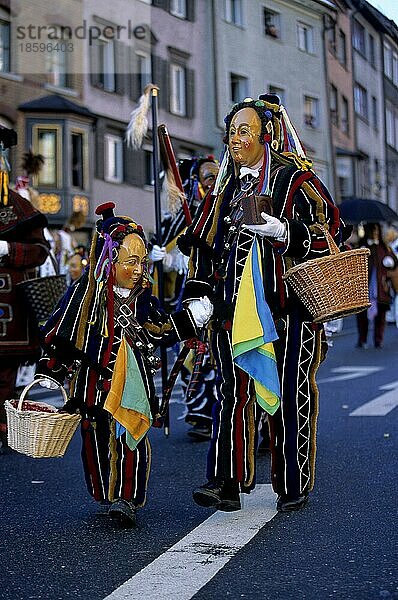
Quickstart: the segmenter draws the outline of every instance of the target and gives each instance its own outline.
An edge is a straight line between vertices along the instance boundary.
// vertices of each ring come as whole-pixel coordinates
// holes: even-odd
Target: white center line
[[[257,534],[262,527],[276,515],[276,496],[270,484],[259,484],[253,493],[248,496],[243,495],[244,505],[243,510],[229,513],[218,511],[142,570],[107,596],[105,600],[149,600],[163,598],[173,598],[173,600],[189,600],[216,575],[219,570]]]

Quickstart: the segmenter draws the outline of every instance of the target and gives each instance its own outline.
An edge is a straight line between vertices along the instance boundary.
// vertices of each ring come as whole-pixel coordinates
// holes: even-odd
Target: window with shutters
[[[341,30],[339,30],[339,33],[337,41],[337,58],[340,64],[345,68],[347,67],[347,56],[346,37],[345,33]]]
[[[109,92],[115,92],[116,88],[115,61],[115,47],[114,40],[99,40],[97,45],[98,49],[99,83],[103,90]]]
[[[244,98],[248,96],[248,78],[238,75],[234,73],[230,73],[230,98],[232,103],[238,103],[244,100]]]
[[[319,128],[319,99],[309,96],[304,96],[304,122],[307,127],[314,129]]]
[[[309,53],[314,53],[314,34],[313,29],[311,26],[301,22],[297,22],[297,38],[298,48],[303,51]]]
[[[186,0],[170,0],[170,13],[175,16],[184,19],[187,17],[187,7]]]
[[[186,69],[182,65],[170,63],[170,112],[180,116],[185,116],[187,107],[186,100]]]
[[[138,94],[141,95],[146,85],[152,81],[152,77],[151,56],[147,53],[142,51],[138,51],[136,53],[137,78],[138,82]]]
[[[366,56],[365,33],[365,28],[358,21],[354,19],[353,25],[352,42],[353,48],[359,52],[364,56]]]
[[[342,132],[346,134],[347,135],[349,135],[350,130],[349,125],[349,105],[348,101],[346,97],[342,96],[341,107],[341,118],[340,123]]]
[[[284,89],[280,87],[269,84],[269,93],[277,95],[280,99],[282,104],[285,104],[286,102],[286,93]]]
[[[116,183],[123,183],[123,141],[122,137],[111,134],[105,134],[104,141],[105,150],[104,155],[105,162],[104,169],[104,179],[109,182]]]
[[[368,100],[367,91],[364,87],[359,84],[355,84],[354,89],[354,104],[356,113],[365,120],[368,121]]]
[[[0,22],[0,72],[6,73],[10,71],[10,24],[8,21],[1,19]]]
[[[336,126],[337,127],[339,122],[338,105],[338,93],[337,89],[334,85],[330,85],[330,116],[332,124]]]
[[[230,23],[241,26],[243,25],[242,0],[225,0],[225,20]]]
[[[280,36],[281,27],[280,14],[271,10],[267,8],[263,8],[264,35],[277,39],[280,39],[281,35]]]
[[[66,43],[61,40],[64,40],[62,27],[58,26],[52,26],[55,32],[57,37],[53,39],[60,40],[57,44],[57,50],[53,49],[46,53],[45,57],[45,61],[47,77],[47,82],[51,85],[58,87],[65,88],[71,87],[71,79],[68,68],[69,66],[69,58],[68,47]]]

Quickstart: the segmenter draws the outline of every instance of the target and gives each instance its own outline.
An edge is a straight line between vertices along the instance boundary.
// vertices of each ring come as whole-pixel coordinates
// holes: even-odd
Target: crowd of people
[[[267,94],[235,104],[225,119],[224,151],[219,164],[211,155],[184,160],[179,167],[192,222],[186,222],[186,212],[181,208],[165,213],[160,239],[148,239],[141,225],[132,217],[115,215],[113,202],[99,206],[89,250],[73,236],[85,224],[81,214],[73,214],[61,230],[49,230],[46,218],[34,207],[26,184],[0,197],[0,453],[7,448],[7,425],[4,401],[16,396],[18,369],[28,363],[34,366],[31,375],[47,388],[57,388],[69,380],[69,399],[62,411],[81,414],[82,460],[88,492],[98,502],[108,506],[109,514],[120,527],[134,527],[137,509],[145,504],[151,460],[150,427],[162,423],[154,377],[159,367],[158,346],[192,348],[181,369],[189,435],[198,440],[209,440],[206,482],[192,492],[197,505],[228,511],[241,510],[240,494],[249,494],[256,486],[256,455],[259,448],[271,455],[271,481],[281,513],[305,507],[315,479],[316,425],[320,397],[314,376],[329,350],[324,325],[314,322],[310,313],[288,286],[283,274],[294,264],[330,254],[322,224],[342,249],[348,231],[340,219],[338,207],[315,172],[277,95]],[[356,316],[359,349],[367,347],[371,322],[375,348],[381,348],[388,314],[397,310],[398,237],[390,227],[388,243],[380,223],[365,223],[356,245],[369,247],[369,308]],[[68,289],[40,329],[32,320],[18,293],[18,283],[37,274],[45,278],[57,271],[67,277]],[[167,279],[167,306],[162,307],[152,291],[153,270],[161,260]]]

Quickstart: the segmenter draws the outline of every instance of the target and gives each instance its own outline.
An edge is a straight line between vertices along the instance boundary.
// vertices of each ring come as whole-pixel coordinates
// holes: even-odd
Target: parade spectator
[[[225,151],[213,192],[207,199],[188,232],[193,248],[191,259],[192,266],[185,290],[186,305],[202,301],[204,309],[211,302],[214,310],[211,322],[213,333],[213,348],[218,370],[218,400],[213,411],[213,433],[208,456],[207,483],[192,492],[196,503],[226,511],[238,510],[241,506],[239,492],[249,493],[255,486],[256,401],[268,414],[271,441],[272,485],[278,496],[277,508],[283,512],[304,507],[314,483],[318,391],[315,381],[316,372],[327,348],[322,325],[314,323],[305,308],[287,286],[281,276],[294,262],[327,255],[329,251],[325,237],[314,224],[323,221],[338,244],[340,236],[339,212],[322,183],[313,172],[294,129],[277,95],[265,95],[256,100],[248,99],[234,106],[226,119]]]
[[[7,428],[4,401],[15,397],[15,386],[18,369],[21,364],[26,362],[35,363],[40,355],[39,337],[36,327],[30,320],[27,308],[18,292],[17,284],[25,280],[36,276],[36,268],[43,264],[48,254],[49,245],[46,241],[43,230],[47,224],[45,216],[35,209],[30,202],[13,191],[9,190],[7,203],[0,203],[0,438],[3,449],[7,443]]]
[[[392,289],[389,278],[389,273],[398,266],[398,261],[393,251],[388,247],[383,238],[380,223],[366,223],[364,226],[364,237],[359,242],[360,247],[366,247],[370,249],[369,264],[369,297],[371,305],[368,309],[357,314],[357,320],[358,336],[357,347],[367,349],[367,344],[369,327],[369,323],[372,322],[374,326],[373,335],[374,344],[375,348],[382,348],[383,341],[386,322],[386,314],[390,307],[392,300]]]
[[[110,503],[109,513],[121,527],[133,527],[136,521],[136,507],[144,506],[151,459],[151,448],[146,435],[158,411],[153,376],[160,364],[154,352],[159,342],[171,344],[182,338],[197,336],[196,324],[201,327],[208,316],[199,315],[201,309],[176,313],[169,317],[160,310],[158,301],[152,294],[147,268],[147,245],[143,229],[129,217],[118,217],[113,214],[114,203],[108,203],[97,208],[96,213],[104,217],[98,221],[90,252],[90,267],[71,287],[44,328],[44,343],[45,355],[40,361],[36,377],[45,377],[44,385],[48,387],[62,385],[67,375],[70,380],[70,399],[64,409],[71,412],[79,411],[82,417],[81,427],[83,464],[89,493],[100,503]]]

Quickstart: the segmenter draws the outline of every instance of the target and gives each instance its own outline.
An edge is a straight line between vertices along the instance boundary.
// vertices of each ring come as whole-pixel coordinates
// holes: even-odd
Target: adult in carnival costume
[[[103,217],[97,224],[90,252],[89,265],[82,277],[71,286],[44,328],[46,354],[40,361],[36,377],[50,378],[50,383],[61,385],[67,376],[71,377],[70,398],[64,409],[70,412],[79,411],[81,415],[82,457],[88,490],[95,500],[110,504],[109,513],[121,527],[134,526],[136,508],[144,505],[151,458],[151,449],[146,435],[158,411],[153,376],[159,366],[159,359],[154,353],[156,345],[197,336],[195,308],[167,316],[160,308],[157,300],[152,294],[147,268],[147,246],[143,228],[128,217],[114,216],[114,203],[107,203],[97,208],[95,212]],[[204,318],[199,316],[198,325],[203,324]]]
[[[210,300],[214,309],[211,324],[213,330],[213,347],[218,369],[218,401],[213,412],[213,433],[208,456],[207,483],[193,491],[195,503],[227,511],[241,509],[239,492],[249,493],[255,485],[256,404],[268,413],[271,443],[272,485],[278,496],[277,508],[283,512],[303,507],[314,482],[318,394],[315,376],[326,349],[322,324],[315,324],[298,298],[287,287],[282,275],[294,264],[330,253],[324,235],[314,224],[323,222],[338,243],[340,238],[339,212],[324,186],[314,173],[285,110],[276,95],[263,95],[257,100],[248,99],[234,106],[226,118],[225,151],[213,192],[207,198],[184,240],[192,245],[191,269],[185,290],[185,302],[204,300],[204,306]]]
[[[47,218],[34,208],[30,202],[9,188],[7,160],[4,153],[0,150],[0,352],[0,450],[7,445],[7,421],[4,406],[5,400],[15,397],[15,387],[19,365],[28,361],[34,364],[40,355],[40,345],[37,327],[30,319],[22,295],[18,294],[17,283],[36,277],[36,268],[44,263],[48,255],[49,245],[45,239],[43,229],[47,224]],[[12,130],[0,128],[0,140],[7,147],[16,143],[16,133]],[[13,134],[15,139],[7,143],[7,138]]]
[[[181,371],[181,375],[186,395],[187,412],[184,420],[191,426],[187,434],[198,441],[210,439],[212,424],[212,408],[216,400],[215,393],[215,379],[214,360],[210,352],[206,351],[202,357],[200,371],[192,375],[191,370],[184,366]],[[184,212],[180,202],[173,202],[170,194],[170,210],[162,221],[162,247],[154,243],[150,255],[153,260],[162,260],[165,273],[174,271],[175,279],[173,294],[170,305],[178,306],[181,302],[182,291],[186,279],[188,268],[188,258],[180,250],[176,243],[178,238],[186,229],[186,221]],[[203,199],[214,183],[218,172],[219,166],[212,155],[202,157],[182,160],[179,165],[179,171],[191,216],[193,219]],[[194,363],[198,355],[191,351],[190,356],[190,362]]]

